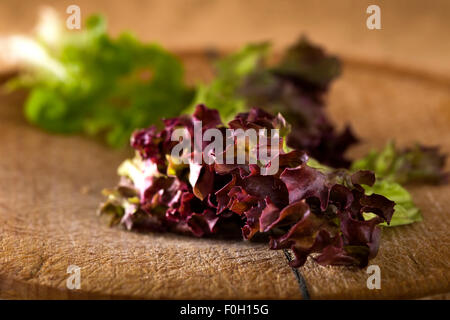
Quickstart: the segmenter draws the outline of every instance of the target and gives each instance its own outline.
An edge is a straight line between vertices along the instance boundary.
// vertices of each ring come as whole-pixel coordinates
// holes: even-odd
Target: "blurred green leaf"
[[[394,214],[389,225],[383,223],[382,225],[391,227],[408,224],[419,221],[422,221],[422,216],[420,210],[415,205],[409,192],[399,184],[390,180],[377,179],[374,185],[370,187],[366,185],[363,186],[367,195],[370,195],[374,193],[382,195],[395,202]],[[364,213],[365,219],[370,219],[376,216],[372,213]]]
[[[30,68],[11,83],[13,87],[29,87],[31,91],[25,103],[25,115],[29,121],[51,132],[66,133],[82,133],[92,136],[101,136],[110,146],[117,147],[126,144],[134,129],[148,126],[163,118],[177,116],[193,99],[193,91],[185,86],[183,79],[183,67],[179,60],[157,44],[143,44],[127,32],[114,39],[107,35],[105,20],[100,16],[92,16],[87,19],[84,30],[80,32],[65,31],[56,44],[50,44],[39,38],[39,43],[48,55],[44,63]],[[57,74],[51,70],[62,70]]]

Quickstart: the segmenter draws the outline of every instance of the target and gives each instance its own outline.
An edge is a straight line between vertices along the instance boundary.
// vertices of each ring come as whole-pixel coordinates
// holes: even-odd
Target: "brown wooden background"
[[[0,35],[15,32],[29,32],[35,23],[39,6],[52,5],[63,15],[68,5],[73,4],[79,5],[84,17],[94,12],[102,12],[108,17],[111,33],[116,34],[124,29],[133,30],[141,39],[158,41],[171,49],[201,49],[206,46],[227,49],[237,48],[249,41],[272,40],[277,47],[282,47],[292,42],[300,33],[305,33],[313,40],[326,46],[329,50],[348,57],[389,63],[450,76],[450,0],[391,0],[387,1],[373,0],[307,0],[147,0],[1,0],[0,5]],[[367,30],[366,25],[366,8],[371,4],[378,4],[381,8],[382,30]]]

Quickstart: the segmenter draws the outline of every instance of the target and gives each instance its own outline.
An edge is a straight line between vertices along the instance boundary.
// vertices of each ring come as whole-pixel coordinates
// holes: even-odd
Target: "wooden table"
[[[370,264],[379,265],[381,270],[381,290],[368,290],[366,284],[368,275],[365,271],[343,267],[322,267],[310,261],[298,270],[307,290],[301,288],[282,251],[270,251],[267,245],[244,242],[197,239],[169,234],[138,234],[109,227],[95,212],[102,199],[100,191],[117,183],[116,168],[123,159],[131,154],[130,150],[113,151],[95,142],[82,137],[50,135],[26,123],[22,115],[23,92],[0,97],[0,298],[177,298],[210,299],[236,298],[243,299],[291,299],[394,298],[448,297],[450,290],[450,218],[450,186],[424,186],[411,189],[416,203],[423,211],[424,222],[383,230],[380,252]],[[388,139],[395,138],[401,146],[417,141],[428,144],[440,144],[446,152],[450,152],[450,83],[442,79],[402,69],[345,60],[343,75],[334,85],[328,98],[332,117],[340,126],[350,122],[364,142],[351,151],[353,156],[361,155],[373,147],[381,148]],[[190,81],[206,80],[212,76],[210,66],[201,54],[186,52],[183,56]],[[81,290],[69,290],[66,286],[68,265],[81,267]]]

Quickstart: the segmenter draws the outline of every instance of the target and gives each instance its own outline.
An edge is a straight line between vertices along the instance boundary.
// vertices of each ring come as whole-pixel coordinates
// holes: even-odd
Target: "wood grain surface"
[[[100,190],[117,184],[116,169],[119,163],[130,154],[130,150],[114,151],[86,138],[49,135],[26,123],[22,115],[23,93],[0,95],[0,298],[170,298],[215,299],[231,298],[246,299],[300,299],[305,298],[283,252],[269,250],[267,245],[244,242],[197,239],[169,234],[138,234],[109,227],[95,212],[102,199]],[[299,271],[305,282],[310,297],[314,299],[377,298],[447,298],[450,291],[450,219],[450,186],[416,187],[411,189],[416,203],[423,211],[424,221],[412,225],[383,230],[379,255],[369,263],[379,265],[381,270],[381,290],[368,290],[366,284],[368,274],[363,270],[340,267],[321,267],[309,260]],[[347,61],[344,67],[344,74],[333,86],[328,98],[332,117],[341,126],[350,122],[364,142],[350,152],[357,157],[373,147],[381,147],[388,139],[395,138],[401,146],[415,141],[441,145],[446,152],[450,152],[450,83],[431,77],[391,68]],[[212,72],[202,55],[186,54],[185,58],[189,80],[195,82],[208,79]],[[81,269],[81,290],[68,290],[66,286],[68,265],[78,265]]]

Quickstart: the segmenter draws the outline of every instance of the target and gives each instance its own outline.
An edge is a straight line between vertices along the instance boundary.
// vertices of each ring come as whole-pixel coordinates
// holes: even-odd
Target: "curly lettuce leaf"
[[[443,171],[445,165],[446,155],[442,154],[437,147],[428,147],[417,144],[410,148],[400,149],[396,148],[395,143],[391,141],[387,143],[384,149],[379,152],[372,150],[368,155],[361,159],[354,161],[351,168],[353,170],[370,170],[374,172],[377,178],[376,183],[372,186],[363,186],[368,194],[375,193],[384,195],[387,198],[395,202],[395,212],[389,226],[395,226],[409,224],[423,219],[420,211],[413,202],[410,193],[401,185],[416,183],[441,184],[448,180],[448,173]],[[366,214],[365,218],[370,219],[372,214]]]
[[[401,225],[410,224],[415,222],[422,221],[422,217],[420,209],[416,207],[409,192],[397,182],[387,179],[383,179],[378,176],[375,182],[372,186],[366,184],[362,184],[366,195],[378,194],[383,196],[390,200],[395,202],[394,213],[389,224],[385,223],[385,222],[381,224],[382,226],[393,227]],[[318,162],[317,160],[310,158],[308,161],[308,165],[321,171],[329,174],[333,169]],[[368,213],[364,212],[364,219],[369,220],[376,216],[372,213]],[[368,167],[361,166],[351,171],[355,172],[359,170],[372,170]]]
[[[409,224],[423,220],[420,209],[416,207],[409,192],[398,183],[394,182],[395,181],[377,179],[373,186],[363,185],[366,195],[377,194],[383,195],[388,199],[395,202],[394,210],[395,210],[389,225],[385,222],[380,225],[392,227]],[[364,217],[367,221],[374,217],[373,213],[364,213]]]
[[[227,129],[244,129],[257,127],[281,130],[280,140],[285,140],[289,126],[281,115],[274,115],[253,107],[249,112],[237,114],[227,126],[222,123],[217,110],[209,109],[203,105],[198,105],[193,114],[165,120],[164,130],[157,130],[154,126],[136,131],[131,140],[131,145],[136,151],[136,157],[123,163],[119,168],[120,182],[118,188],[105,193],[108,197],[100,209],[101,213],[112,215],[113,223],[122,225],[130,229],[149,231],[175,232],[201,237],[211,236],[232,237],[239,236],[247,240],[268,240],[271,250],[291,249],[296,258],[289,264],[293,267],[301,267],[309,257],[323,265],[352,265],[363,267],[376,256],[380,242],[380,223],[390,221],[394,210],[394,202],[379,194],[366,194],[362,184],[372,186],[375,181],[374,173],[366,170],[354,172],[324,168],[326,172],[306,164],[308,157],[304,151],[298,150],[276,153],[277,165],[273,174],[265,174],[267,166],[256,152],[256,164],[248,160],[255,149],[245,149],[246,155],[244,163],[237,164],[236,153],[230,154],[236,160],[229,163],[197,164],[189,155],[184,165],[176,167],[172,161],[172,149],[174,145],[170,139],[174,130],[181,127],[190,132],[200,120],[205,124],[204,128]],[[232,149],[243,148],[242,142],[233,139]],[[364,219],[363,212],[372,212],[376,216],[369,220]],[[223,156],[228,156],[229,148],[223,151]],[[280,147],[285,144],[279,140]],[[264,146],[259,144],[256,149]]]
[[[292,126],[291,133],[286,141],[286,146],[307,151],[309,155],[328,165],[335,167],[349,167],[350,161],[344,157],[345,151],[357,141],[349,126],[341,132],[336,131],[326,112],[324,97],[330,84],[340,73],[341,67],[340,62],[335,56],[329,55],[321,48],[309,42],[303,37],[293,45],[286,50],[278,63],[270,64],[267,58],[270,47],[267,43],[248,45],[238,52],[225,57],[218,61],[216,78],[209,84],[200,86],[197,91],[196,97],[187,112],[191,114],[197,104],[204,104],[217,109],[226,121],[230,120],[235,114],[254,107],[260,108],[273,114],[281,113]]]
[[[332,81],[340,75],[341,71],[341,65],[340,61],[337,57],[326,54],[320,47],[313,45],[303,36],[299,41],[289,48],[280,63],[274,67],[273,72],[278,75],[306,84],[311,90],[326,90]]]
[[[378,152],[373,150],[365,157],[356,161],[352,165],[352,169],[355,170],[365,169],[374,171],[377,177],[397,182],[402,184],[415,183],[441,184],[448,180],[448,173],[443,172],[445,164],[446,155],[442,154],[437,147],[428,147],[417,144],[410,148],[400,149],[396,147],[394,141],[389,141],[384,149]]]

